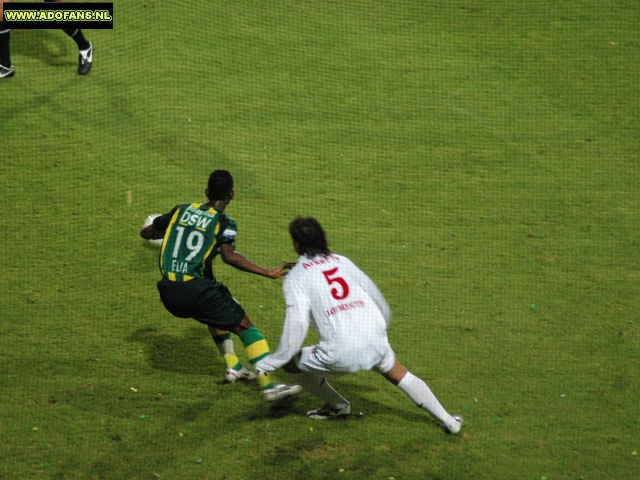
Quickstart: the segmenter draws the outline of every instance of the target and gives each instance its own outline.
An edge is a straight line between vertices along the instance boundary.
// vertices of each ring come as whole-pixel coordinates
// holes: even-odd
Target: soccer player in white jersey
[[[374,282],[346,257],[335,254],[329,250],[324,231],[316,219],[298,217],[289,226],[295,250],[300,256],[295,266],[285,278],[283,287],[286,305],[286,317],[280,345],[276,352],[255,364],[256,370],[268,372],[281,368],[293,375],[297,383],[310,393],[319,397],[324,403],[320,408],[308,412],[307,417],[314,419],[329,419],[351,414],[351,405],[326,380],[327,376],[338,376],[359,371],[375,370],[407,394],[415,404],[438,419],[449,433],[457,433],[461,430],[462,418],[450,415],[440,403],[425,382],[411,373],[399,363],[389,343],[386,331],[391,321],[391,312],[388,304]],[[320,340],[315,346],[302,348],[310,323],[319,334]]]

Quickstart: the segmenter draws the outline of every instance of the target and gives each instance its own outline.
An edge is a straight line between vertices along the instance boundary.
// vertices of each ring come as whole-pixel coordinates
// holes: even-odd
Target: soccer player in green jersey
[[[297,394],[303,389],[297,385],[290,386],[273,381],[270,374],[258,372],[257,376],[243,365],[235,354],[230,332],[238,335],[243,343],[247,357],[252,365],[270,354],[269,347],[265,339],[249,319],[241,305],[232,297],[228,289],[213,276],[212,262],[219,253],[224,262],[240,270],[274,279],[283,277],[292,265],[284,264],[270,270],[257,265],[235,250],[237,231],[236,223],[223,212],[234,196],[233,179],[230,173],[224,170],[216,170],[210,175],[205,193],[208,199],[206,203],[196,203],[175,206],[169,213],[155,218],[152,224],[142,229],[140,235],[146,239],[163,239],[159,263],[162,279],[157,283],[160,297],[166,309],[176,317],[195,319],[207,326],[227,365],[226,381],[234,381],[239,378],[250,379],[256,377],[267,401],[274,401]]]

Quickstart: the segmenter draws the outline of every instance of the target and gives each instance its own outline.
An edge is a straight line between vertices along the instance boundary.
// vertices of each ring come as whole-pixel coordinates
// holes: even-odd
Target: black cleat
[[[14,66],[12,65],[8,67],[6,67],[0,64],[0,79],[3,78],[8,78],[14,76],[15,72]]]
[[[90,46],[87,50],[83,50],[79,51],[79,58],[78,75],[84,75],[88,74],[91,69],[93,60],[93,55],[94,49],[91,41]]]

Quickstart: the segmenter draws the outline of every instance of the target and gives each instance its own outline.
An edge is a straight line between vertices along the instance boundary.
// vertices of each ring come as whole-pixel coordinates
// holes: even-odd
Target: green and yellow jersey
[[[172,211],[155,219],[153,225],[156,238],[164,236],[159,262],[160,271],[164,277],[171,281],[182,282],[197,278],[207,278],[214,280],[212,265],[213,260],[220,251],[221,244],[231,244],[235,249],[235,241],[237,234],[236,222],[225,214],[203,204],[193,204],[175,206]]]

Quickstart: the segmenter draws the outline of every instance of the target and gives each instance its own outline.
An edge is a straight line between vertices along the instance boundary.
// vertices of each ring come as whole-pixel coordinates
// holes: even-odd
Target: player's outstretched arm
[[[291,277],[284,282],[284,292],[286,308],[286,315],[282,334],[279,346],[277,351],[259,361],[255,366],[257,370],[268,372],[285,367],[299,351],[307,335],[309,327],[309,317],[311,313],[311,305],[309,300],[299,286],[288,281]]]
[[[260,266],[251,261],[235,250],[231,244],[222,244],[220,248],[223,261],[227,264],[242,271],[252,273],[274,279],[280,278],[287,274],[293,264],[286,263],[273,269],[267,269]]]

